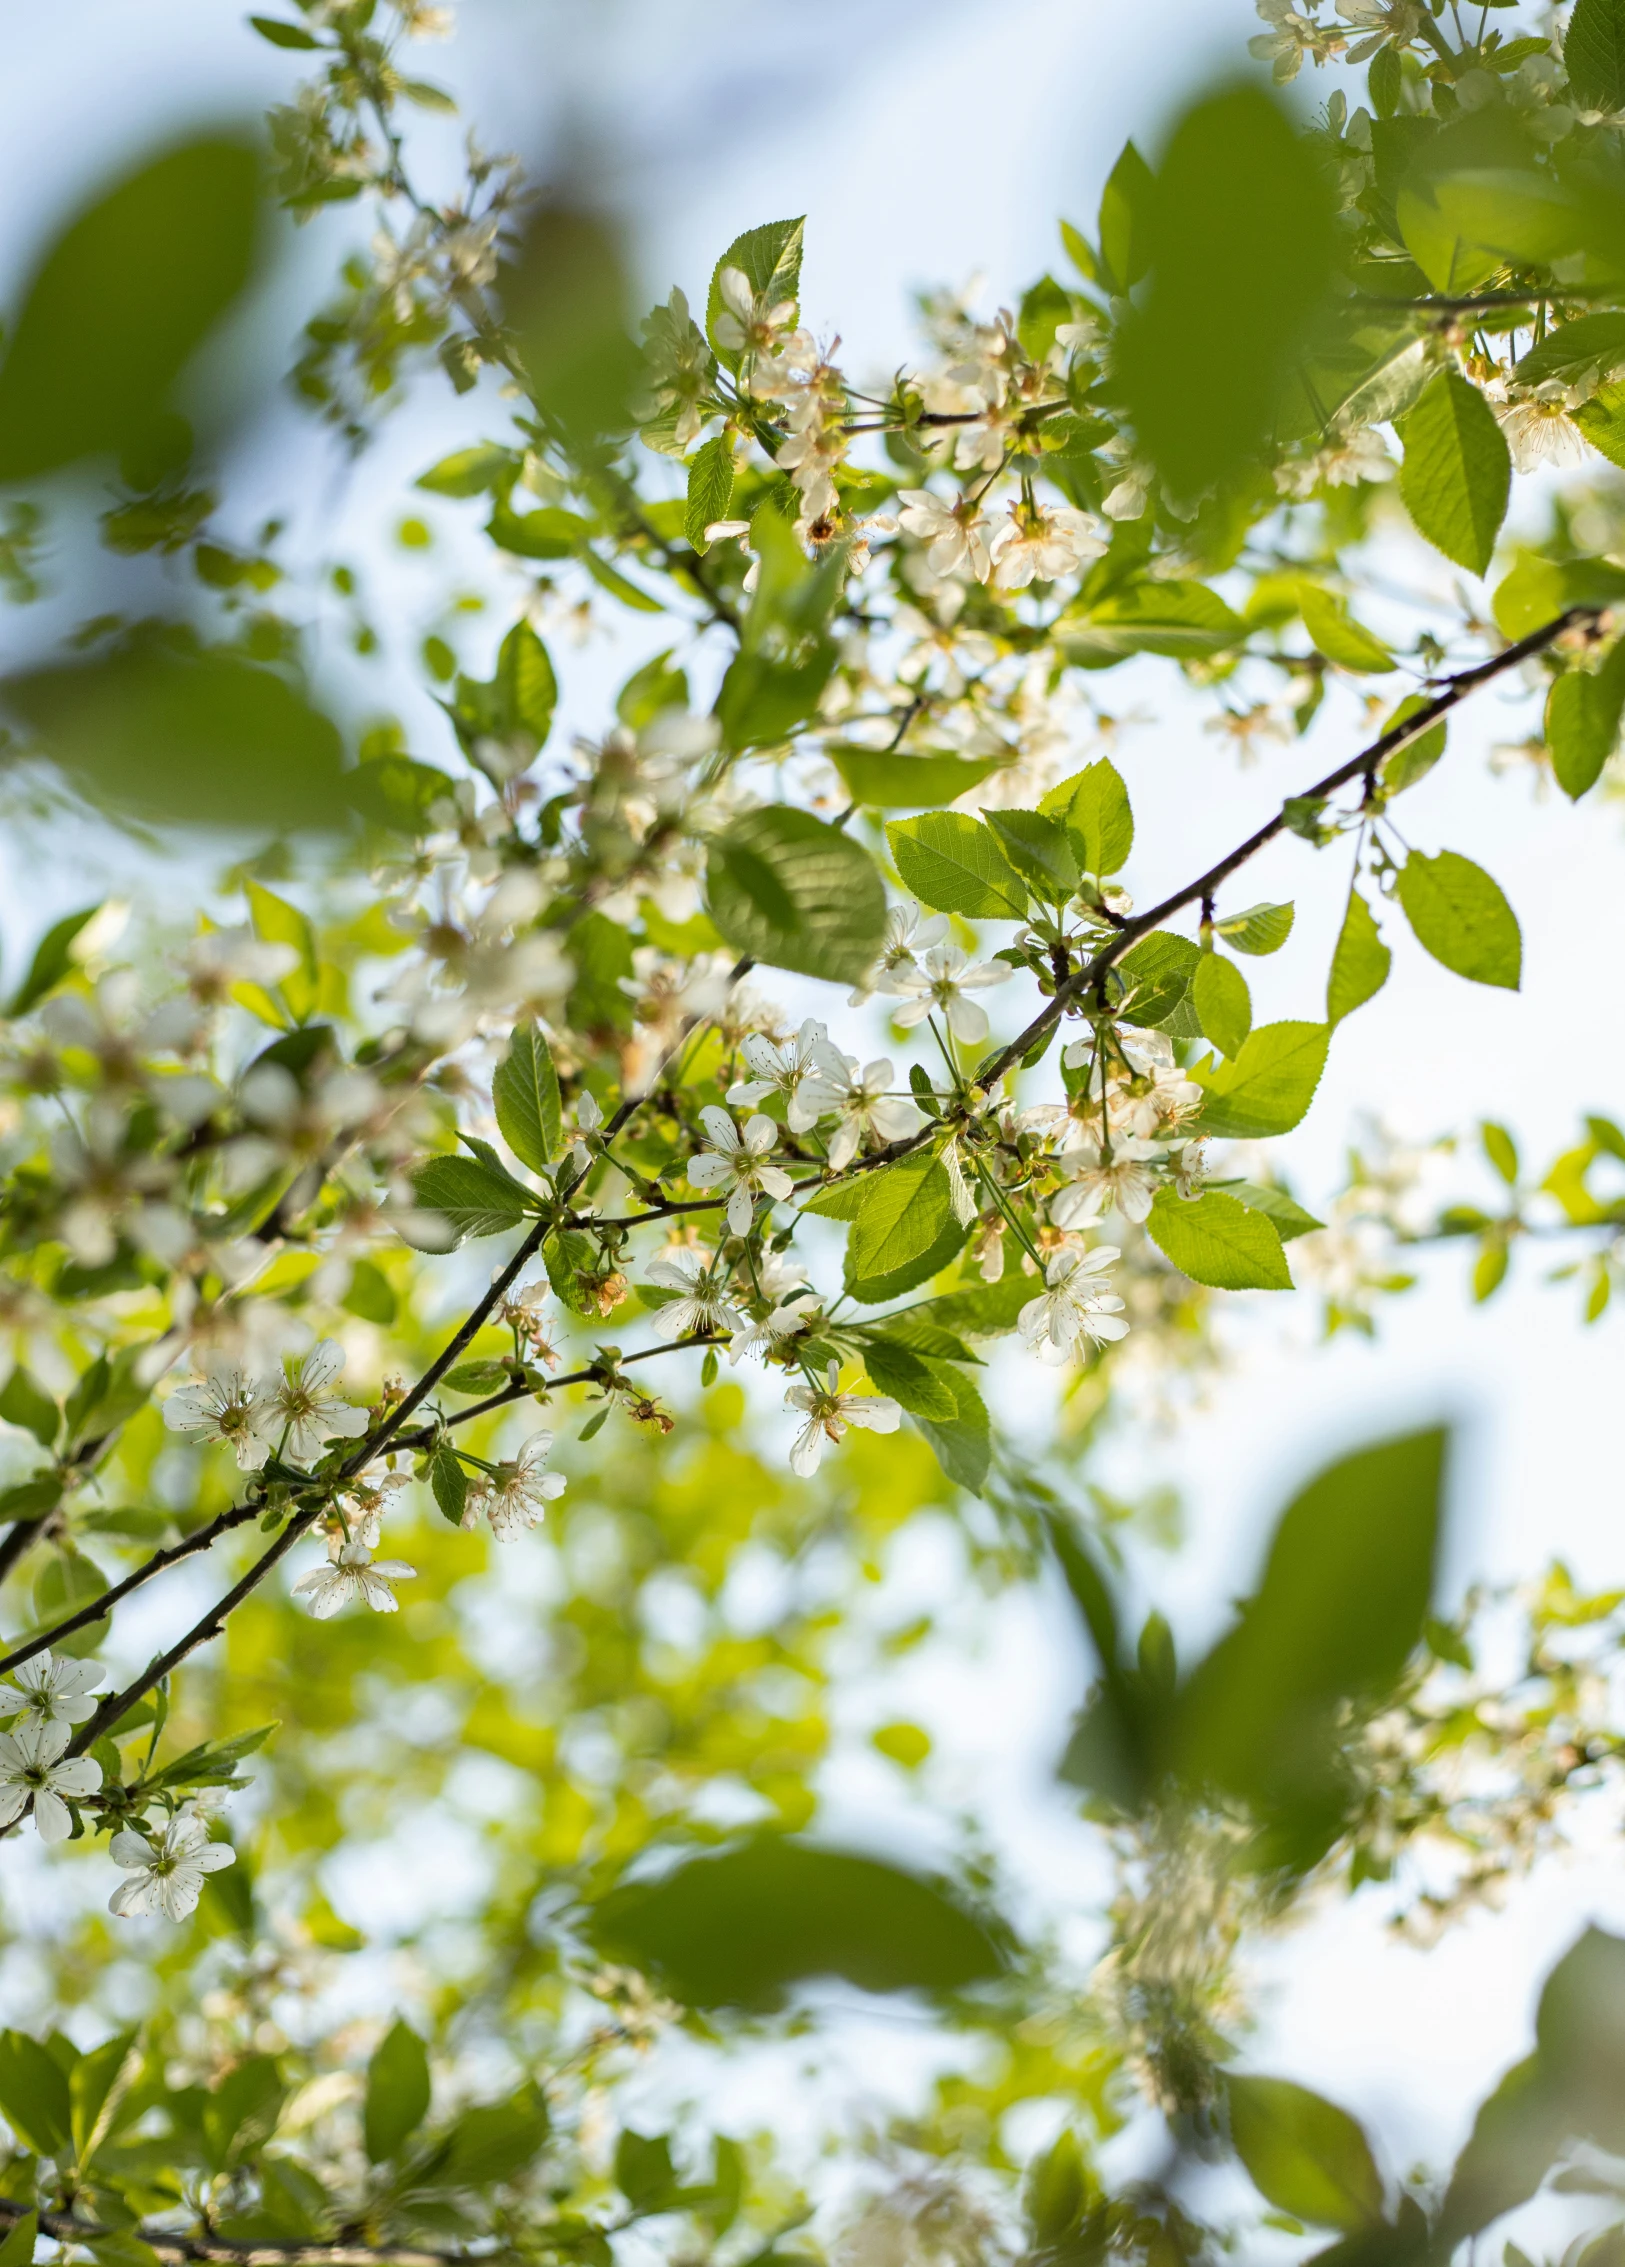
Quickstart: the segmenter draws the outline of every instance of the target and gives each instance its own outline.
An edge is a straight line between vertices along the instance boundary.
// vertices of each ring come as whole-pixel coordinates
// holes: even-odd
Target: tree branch
[[[106,1616],[128,1596],[168,1568],[211,1547],[218,1538],[258,1515],[264,1507],[261,1499],[251,1499],[218,1515],[214,1520],[177,1543],[155,1553],[137,1569],[74,1614],[38,1634],[0,1658],[0,1674],[5,1674],[52,1646],[59,1639]]]
[[[1114,938],[1061,986],[1027,1027],[987,1065],[976,1072],[974,1083],[986,1092],[1051,1030],[1071,1001],[1095,988],[1130,946],[1188,906],[1214,894],[1219,886],[1287,828],[1285,806],[1280,812],[1199,877],[1142,914],[1127,919]],[[1605,609],[1597,604],[1577,605],[1480,664],[1451,678],[1434,699],[1292,800],[1319,801],[1375,767],[1396,750],[1420,737],[1474,690],[1548,646],[1567,629],[1596,620]]]
[[[282,2245],[261,2243],[235,2243],[214,2237],[185,2236],[145,2223],[132,2232],[165,2263],[202,2262],[241,2263],[241,2267],[377,2267],[386,2261],[400,2267],[473,2267],[476,2261],[488,2263],[497,2255],[490,2252],[438,2251],[409,2246],[371,2246],[351,2243]],[[87,2246],[114,2236],[117,2232],[69,2213],[39,2211],[38,2232],[62,2244]],[[0,2197],[0,2224],[14,2225],[27,2217],[34,2207]]]

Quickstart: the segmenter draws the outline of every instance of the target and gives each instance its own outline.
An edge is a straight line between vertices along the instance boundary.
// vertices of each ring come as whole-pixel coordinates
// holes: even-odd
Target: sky
[[[996,304],[1057,260],[1056,216],[1091,222],[1101,182],[1128,131],[1154,147],[1159,122],[1217,60],[1235,61],[1257,18],[1236,0],[827,0],[815,10],[784,0],[465,0],[455,38],[421,63],[456,91],[487,145],[584,172],[626,216],[651,300],[679,280],[696,299],[720,250],[741,227],[805,210],[804,314],[858,369],[888,370],[910,350],[909,293],[981,273]],[[1447,1587],[1527,1576],[1558,1552],[1596,1585],[1620,1572],[1619,1319],[1581,1330],[1574,1287],[1545,1287],[1524,1254],[1510,1288],[1484,1309],[1468,1306],[1461,1255],[1446,1252],[1384,1316],[1380,1338],[1316,1345],[1310,1301],[1238,1301],[1233,1370],[1206,1407],[1169,1434],[1146,1427],[1111,1450],[1124,1482],[1173,1481],[1186,1497],[1193,1540],[1176,1561],[1142,1558],[1136,1571],[1189,1646],[1210,1638],[1247,1582],[1269,1523],[1297,1481],[1343,1446],[1443,1414],[1459,1425]],[[1489,748],[1530,729],[1531,708],[1492,689],[1453,730],[1451,759],[1406,799],[1404,825],[1413,844],[1461,849],[1497,875],[1523,920],[1527,972],[1518,995],[1461,984],[1394,932],[1395,972],[1381,997],[1340,1030],[1313,1117],[1284,1154],[1299,1194],[1313,1206],[1335,1190],[1350,1129],[1370,1109],[1418,1140],[1503,1118],[1536,1158],[1565,1144],[1583,1110],[1622,1112],[1618,970],[1625,958],[1619,807],[1536,799],[1525,775],[1489,777]],[[1526,2045],[1537,1979],[1586,1917],[1625,1927],[1625,1883],[1602,1821],[1580,1849],[1423,1957],[1386,1939],[1378,1899],[1328,1913],[1261,1962],[1256,2065],[1319,2084],[1375,2123],[1399,2168],[1458,2142],[1468,2106]],[[256,41],[222,0],[81,0],[13,23],[0,91],[0,294],[25,272],[30,245],[64,202],[172,120],[259,109],[289,87],[298,61]],[[1046,1793],[1058,1716],[1072,1705],[1084,1668],[1058,1602],[1038,1596],[1009,1607],[985,1651],[927,1694],[965,1790],[1038,1881],[1059,1885],[1080,1862],[1081,1835]],[[1189,874],[1357,743],[1353,704],[1331,705],[1308,746],[1271,749],[1240,773],[1162,668],[1137,665],[1097,684],[1114,708],[1157,707],[1120,745],[1142,845],[1125,879],[1142,903]],[[382,541],[405,481],[453,442],[439,407],[433,432],[410,410],[342,488],[322,443],[285,416],[250,470],[268,507],[315,486],[332,523],[408,609],[417,601]],[[1316,1013],[1342,895],[1311,862],[1346,856],[1286,839],[1256,863],[1249,894],[1298,899],[1301,931],[1280,959],[1249,964],[1258,1017]],[[6,958],[83,887],[77,859],[44,874],[0,843]],[[339,221],[302,232],[290,249],[276,304],[301,305],[330,270]],[[568,660],[568,697],[585,716],[627,664],[621,648]],[[832,1811],[858,1828],[875,1792],[858,1781],[831,1789]],[[1432,573],[1412,549],[1391,563],[1396,581]],[[85,862],[129,855],[87,835]],[[922,1595],[943,1574],[921,1563]]]

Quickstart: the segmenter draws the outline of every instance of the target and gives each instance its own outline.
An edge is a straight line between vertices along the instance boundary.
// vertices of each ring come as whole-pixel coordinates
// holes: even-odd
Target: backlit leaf
[[[1449,850],[1432,857],[1413,851],[1398,875],[1397,894],[1417,939],[1433,957],[1457,974],[1477,982],[1517,990],[1521,979],[1521,935],[1515,914],[1498,885],[1481,867]]]
[[[1510,493],[1511,461],[1506,440],[1479,390],[1452,368],[1439,373],[1397,427],[1405,449],[1399,489],[1417,531],[1448,558],[1473,573],[1483,575],[1490,563]]]
[[[879,953],[887,907],[881,878],[868,851],[840,830],[790,806],[769,806],[742,814],[709,844],[706,899],[711,919],[731,947],[761,962],[834,981],[854,982],[863,977]]]
[[[1251,1289],[1284,1290],[1293,1288],[1278,1229],[1266,1214],[1248,1209],[1234,1197],[1211,1189],[1192,1201],[1183,1200],[1175,1191],[1158,1190],[1146,1224],[1149,1236],[1177,1268],[1192,1280],[1210,1287],[1234,1291]]]

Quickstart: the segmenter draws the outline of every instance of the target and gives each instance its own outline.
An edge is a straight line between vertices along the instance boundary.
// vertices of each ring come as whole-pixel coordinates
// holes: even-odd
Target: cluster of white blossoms
[[[97,1705],[90,1696],[105,1676],[99,1665],[56,1656],[47,1649],[14,1669],[15,1686],[0,1686],[0,1716],[20,1717],[0,1739],[0,1828],[10,1827],[29,1810],[41,1840],[51,1844],[67,1839],[75,1826],[71,1805],[99,1792],[103,1782],[102,1768],[92,1757],[68,1755],[75,1727],[91,1720]],[[210,1836],[216,1797],[206,1793],[155,1823],[128,1824],[112,1837],[110,1854],[128,1876],[110,1898],[109,1910],[118,1917],[162,1916],[178,1922],[196,1909],[206,1875],[234,1863],[235,1850]]]
[[[212,1365],[201,1378],[174,1391],[163,1405],[163,1420],[170,1429],[231,1444],[242,1470],[261,1470],[271,1456],[307,1467],[320,1458],[332,1438],[356,1438],[368,1430],[369,1412],[339,1398],[329,1390],[345,1366],[345,1352],[335,1341],[323,1339],[305,1355],[286,1361],[276,1373],[253,1377],[236,1365]]]

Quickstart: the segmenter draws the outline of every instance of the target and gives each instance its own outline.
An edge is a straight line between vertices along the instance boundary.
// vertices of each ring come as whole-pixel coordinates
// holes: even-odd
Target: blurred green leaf
[[[258,159],[248,143],[222,135],[204,135],[175,147],[131,171],[84,209],[57,237],[30,279],[0,362],[0,481],[28,480],[89,456],[144,445],[186,363],[243,290],[252,273],[260,231]]]
[[[1232,1629],[1193,1671],[1180,1694],[1170,1748],[1178,1770],[1248,1801],[1270,1830],[1274,1863],[1313,1864],[1335,1833],[1346,1797],[1339,1758],[1344,1708],[1379,1705],[1420,1640],[1434,1580],[1447,1435],[1432,1428],[1353,1453],[1328,1466],[1295,1497],[1277,1524],[1261,1582]]]
[[[43,2156],[68,2157],[72,2149],[71,2104],[67,2074],[43,2046],[21,2031],[8,2030],[0,2034],[0,2112],[26,2147]]]
[[[73,971],[76,964],[71,948],[80,934],[102,908],[96,905],[66,915],[47,930],[36,949],[26,975],[5,1011],[13,1020],[26,1013]]]
[[[1118,375],[1144,454],[1153,462],[1176,496],[1191,497],[1243,470],[1271,428],[1281,390],[1328,285],[1333,245],[1329,191],[1316,158],[1275,101],[1254,87],[1236,86],[1202,97],[1178,121],[1159,166],[1150,205],[1151,276],[1147,302],[1127,317],[1119,340]]]
[[[628,287],[624,257],[616,231],[603,216],[552,202],[534,207],[514,255],[499,282],[533,399],[575,445],[585,446],[631,427],[630,399],[643,365],[627,329]]]
[[[994,761],[965,759],[949,753],[910,753],[836,744],[826,749],[854,802],[867,808],[936,809],[952,803],[1001,767]]]
[[[203,647],[185,631],[170,634],[150,625],[104,658],[34,671],[3,681],[0,696],[29,729],[36,744],[88,798],[132,817],[186,828],[295,829],[335,825],[342,802],[341,745],[336,727],[288,680],[225,649]]]
[[[424,2043],[404,2021],[398,2018],[377,2046],[368,2065],[363,2117],[364,2141],[368,2158],[375,2164],[393,2158],[426,2116],[430,2100],[430,2074]]]
[[[590,1910],[587,1932],[606,1958],[629,1960],[659,1976],[666,1988],[690,2006],[764,2009],[780,2004],[789,1986],[833,1973],[868,1991],[951,1991],[994,1978],[1006,1957],[999,1940],[948,1891],[917,1875],[876,1859],[765,1836],[714,1855],[691,1859],[656,1881],[623,1885]]]
[[[1270,2202],[1299,2219],[1351,2233],[1382,2223],[1384,2188],[1365,2135],[1355,2118],[1314,2092],[1287,2080],[1236,2074],[1227,2078],[1226,2093],[1231,2139],[1254,2184]]]

